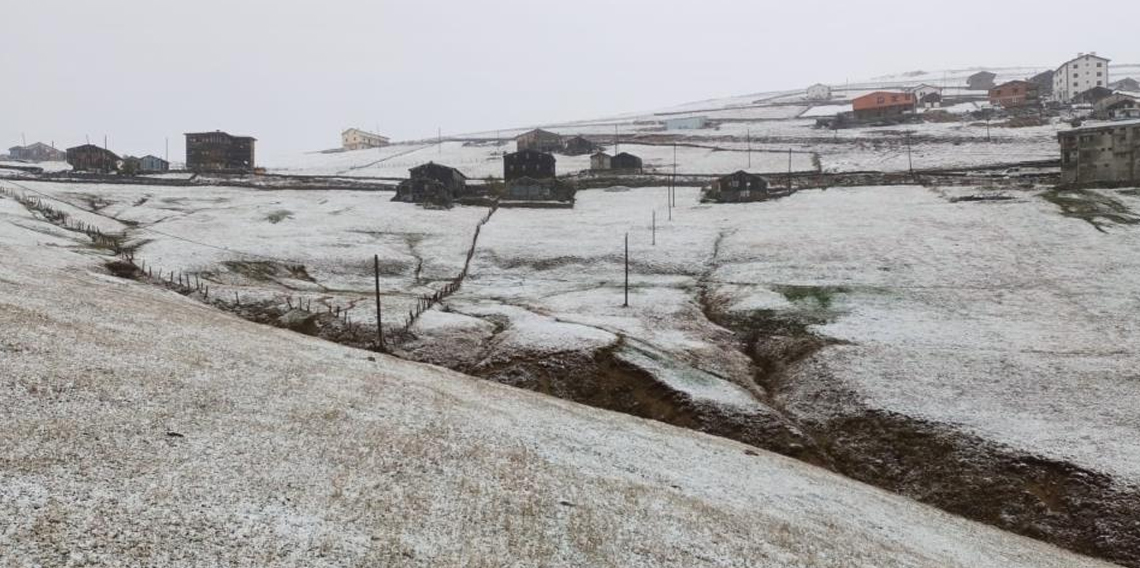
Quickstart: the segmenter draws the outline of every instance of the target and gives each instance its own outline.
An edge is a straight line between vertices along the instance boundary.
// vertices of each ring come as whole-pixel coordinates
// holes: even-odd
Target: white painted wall
[[[1109,72],[1109,60],[1092,54],[1083,54],[1057,68],[1054,78],[1054,99],[1063,103],[1071,102],[1074,97],[1090,89],[1097,87],[1107,87],[1110,81]]]

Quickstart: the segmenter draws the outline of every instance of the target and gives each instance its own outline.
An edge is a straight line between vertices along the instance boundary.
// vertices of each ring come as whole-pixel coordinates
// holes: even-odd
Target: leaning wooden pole
[[[377,349],[381,351],[384,349],[384,342],[382,320],[382,312],[380,295],[379,276],[380,276],[378,255],[374,255],[374,279],[375,289],[376,311],[377,339]]]

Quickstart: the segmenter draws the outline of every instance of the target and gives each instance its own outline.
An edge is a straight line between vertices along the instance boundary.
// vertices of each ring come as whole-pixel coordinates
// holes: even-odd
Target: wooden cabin
[[[415,203],[425,203],[443,206],[450,206],[455,199],[468,195],[467,177],[455,168],[430,162],[408,170],[411,178],[399,184],[393,201]]]
[[[739,171],[734,173],[718,178],[703,192],[702,201],[707,202],[732,203],[762,201],[790,195],[791,190],[773,188],[766,179],[758,175],[743,171]]]
[[[547,179],[556,177],[556,158],[550,153],[526,150],[504,155],[504,180],[508,181],[527,177],[537,179]]]
[[[618,171],[625,173],[642,173],[643,169],[643,164],[642,159],[634,155],[624,152],[614,155],[611,161],[611,170]]]
[[[118,172],[121,161],[119,156],[108,150],[92,144],[86,144],[71,148],[66,151],[66,160],[72,167],[74,171],[105,173]]]
[[[256,139],[248,136],[235,136],[220,131],[199,133],[186,133],[186,166],[188,170],[196,172],[243,173],[252,172],[255,167],[255,147]]]
[[[557,152],[563,150],[563,141],[561,136],[555,133],[540,129],[536,129],[521,135],[516,138],[516,150],[520,152],[525,150],[541,152]]]

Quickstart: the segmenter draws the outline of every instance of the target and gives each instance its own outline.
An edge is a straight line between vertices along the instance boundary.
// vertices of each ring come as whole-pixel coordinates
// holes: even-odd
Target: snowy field
[[[846,390],[873,407],[954,425],[1028,452],[1067,460],[1140,482],[1140,455],[1132,441],[1140,430],[1134,410],[1140,403],[1140,390],[1130,370],[1140,365],[1140,298],[1140,235],[1135,227],[1108,224],[1102,233],[1085,221],[1062,216],[1057,206],[1030,192],[1009,201],[951,203],[949,197],[978,191],[901,187],[807,191],[777,202],[731,206],[698,204],[696,189],[682,188],[671,221],[664,187],[581,191],[574,210],[499,210],[482,232],[467,284],[447,305],[450,315],[423,320],[423,334],[471,338],[478,346],[490,320],[517,330],[497,338],[493,349],[502,352],[558,352],[614,345],[619,337],[670,362],[660,380],[701,375],[689,385],[694,396],[735,396],[733,388],[756,392],[745,358],[726,334],[703,315],[698,301],[702,287],[742,310],[795,310],[800,307],[781,291],[790,286],[837,290],[830,322],[816,331],[848,344],[823,350],[804,371],[804,377],[829,377],[826,385],[804,378],[803,397],[813,388]],[[459,274],[476,224],[487,211],[479,207],[434,211],[388,201],[390,192],[253,191],[224,188],[159,188],[28,183],[26,187],[99,212],[76,215],[112,230],[130,225],[140,261],[160,268],[202,274],[222,293],[262,298],[295,295],[320,303],[369,305],[372,254],[381,256],[384,302],[404,310],[415,296]],[[259,278],[243,264],[263,260],[306,266],[306,278]],[[621,308],[623,237],[629,232],[632,268],[631,308]],[[1111,191],[1107,195],[1140,212],[1140,197]]]
[[[6,261],[0,293],[0,412],[5,418],[0,465],[0,564],[11,566],[255,565],[262,566],[716,566],[974,568],[1069,568],[1107,565],[954,517],[794,461],[715,438],[510,389],[427,366],[362,352],[238,320],[168,291],[111,277],[73,235],[37,219],[10,199],[0,197],[0,253]],[[197,215],[226,215],[227,206]]]

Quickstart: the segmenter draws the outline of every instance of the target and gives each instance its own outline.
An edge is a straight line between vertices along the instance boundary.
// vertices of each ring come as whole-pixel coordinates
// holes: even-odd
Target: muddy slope
[[[770,393],[772,406],[818,445],[830,460],[832,469],[849,477],[903,495],[958,515],[1088,555],[1140,568],[1140,488],[1119,486],[1108,476],[1063,462],[1045,459],[965,433],[947,425],[868,408],[835,377],[811,377],[810,382],[823,382],[803,389],[797,380],[797,365],[835,342],[812,333],[809,326],[826,321],[826,303],[814,298],[813,309],[788,313],[761,312],[729,316],[711,309],[710,319],[735,331],[743,348],[755,362],[757,381]],[[825,298],[842,290],[823,290],[810,292]]]

